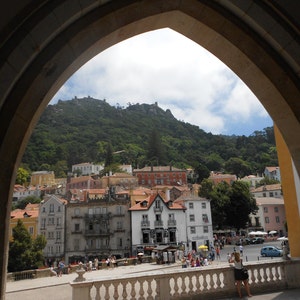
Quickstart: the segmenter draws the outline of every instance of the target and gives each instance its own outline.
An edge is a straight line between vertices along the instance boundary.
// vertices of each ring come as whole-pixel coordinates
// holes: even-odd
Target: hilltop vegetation
[[[32,171],[41,170],[54,170],[57,176],[64,176],[71,169],[71,165],[83,162],[92,162],[96,163],[105,162],[108,146],[117,154],[112,155],[116,163],[132,164],[134,168],[142,167],[146,164],[171,164],[178,167],[206,168],[210,170],[223,170],[241,176],[263,172],[265,166],[278,165],[273,128],[269,127],[255,132],[250,136],[233,136],[215,135],[205,132],[198,127],[178,120],[173,116],[170,110],[165,111],[156,104],[129,104],[126,108],[118,106],[114,107],[110,105],[104,100],[89,98],[60,101],[56,104],[47,106],[33,133],[23,158],[23,166]]]

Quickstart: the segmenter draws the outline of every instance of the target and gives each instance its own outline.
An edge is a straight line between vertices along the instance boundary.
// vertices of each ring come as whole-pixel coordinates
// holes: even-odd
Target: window
[[[169,214],[169,220],[175,220],[175,218],[174,214]]]
[[[50,204],[50,208],[49,206],[50,210],[49,212],[52,213],[54,212],[54,204]]]
[[[202,205],[202,209],[206,209],[206,202],[202,202],[201,207]]]
[[[80,225],[81,224],[77,223],[75,225],[75,231],[80,231]]]
[[[266,193],[264,191],[263,196],[264,197],[266,197]]]
[[[57,219],[57,226],[60,226],[62,222],[61,223],[61,218],[59,216]]]
[[[119,215],[123,214],[122,213],[122,206],[117,206],[116,208],[118,216]]]
[[[61,238],[61,231],[56,231],[56,240],[60,240]]]
[[[122,247],[123,243],[123,239],[121,238],[119,238],[119,247]]]
[[[155,207],[158,208],[160,208],[161,207],[160,202],[158,199],[155,203]]]
[[[273,192],[268,193],[270,194],[270,197],[274,197],[274,196]]]
[[[45,207],[43,207],[42,212],[45,213],[46,211]]]
[[[159,214],[154,215],[156,216],[156,221],[161,221],[161,215]]]
[[[203,226],[203,233],[208,233],[208,226]]]
[[[148,215],[142,215],[142,221],[146,222],[147,220],[148,222]]]
[[[190,227],[190,232],[191,234],[195,234],[196,232],[196,228],[193,226]]]
[[[274,207],[274,212],[278,212],[279,211],[278,207]]]
[[[264,207],[264,213],[268,213],[268,207]]]
[[[278,216],[275,217],[276,223],[280,223],[280,217]]]
[[[34,229],[31,225],[28,230],[29,230],[30,235],[33,235],[34,231]]]
[[[189,209],[193,209],[194,207],[194,203],[191,203],[190,201],[189,205]]]
[[[265,217],[265,223],[269,223],[269,217]]]
[[[79,216],[80,214],[80,209],[79,208],[75,208],[74,212],[75,216]]]
[[[118,221],[117,224],[117,229],[119,230],[123,228],[123,222],[122,221]]]
[[[190,222],[194,222],[195,220],[195,215],[191,214],[190,216],[189,214]]]
[[[61,206],[58,206],[58,210],[56,211],[60,212],[61,210]]]
[[[202,214],[202,220],[204,223],[208,223],[209,222],[208,217],[208,215],[206,214]]]

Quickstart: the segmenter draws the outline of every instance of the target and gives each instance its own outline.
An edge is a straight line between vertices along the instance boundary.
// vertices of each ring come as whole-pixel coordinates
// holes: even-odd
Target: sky
[[[93,98],[103,100],[113,106],[119,105],[125,107],[131,104],[144,103],[153,104],[157,102],[159,107],[165,110],[170,109],[176,119],[198,126],[206,132],[216,134],[249,136],[255,131],[260,131],[269,126],[273,126],[272,120],[260,102],[248,88],[231,70],[212,54],[191,40],[170,29],[162,29],[142,34],[126,40],[107,49],[95,57],[83,66],[64,84],[53,98],[50,104],[54,104],[59,100],[70,100],[75,97],[80,98],[89,96]]]

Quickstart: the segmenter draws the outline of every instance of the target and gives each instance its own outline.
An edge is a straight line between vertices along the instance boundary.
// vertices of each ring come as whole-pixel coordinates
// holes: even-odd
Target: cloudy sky
[[[147,103],[152,104],[156,101],[163,110],[169,109],[177,119],[196,125],[207,132],[218,134],[232,135],[232,134],[249,136],[256,130],[260,130],[273,125],[271,118],[257,99],[241,80],[229,69],[215,57],[197,44],[181,35],[169,29],[163,29],[146,33],[124,41],[106,50],[91,60],[73,75],[60,89],[51,102],[53,104],[60,100],[69,100],[75,97],[83,97],[90,96],[97,99],[105,99],[111,105],[120,105],[126,107],[128,103]]]

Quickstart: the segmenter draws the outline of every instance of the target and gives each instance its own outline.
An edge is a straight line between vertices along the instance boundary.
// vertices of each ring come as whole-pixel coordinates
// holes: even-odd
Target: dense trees
[[[43,235],[39,235],[36,239],[32,239],[32,238],[28,231],[20,219],[17,224],[13,229],[13,239],[9,246],[8,272],[12,272],[19,271],[36,268],[43,265],[43,258],[42,251],[46,245],[46,240]]]
[[[236,181],[231,185],[225,182],[214,185],[210,180],[206,179],[202,181],[199,195],[206,198],[210,199],[211,201],[212,222],[214,228],[221,229],[225,227],[235,228],[238,230],[246,227],[249,219],[249,214],[257,212],[258,208],[255,199],[250,192],[248,183],[241,181]]]
[[[250,136],[225,136],[206,133],[198,127],[187,123],[176,120],[169,110],[164,111],[156,104],[130,104],[127,108],[113,107],[104,101],[90,98],[61,101],[54,105],[49,105],[41,117],[33,133],[23,158],[23,162],[33,171],[42,170],[43,165],[55,171],[56,178],[63,175],[75,164],[85,162],[105,163],[106,147],[109,142],[114,150],[126,150],[120,155],[114,156],[114,163],[133,164],[134,168],[143,166],[151,161],[153,165],[158,164],[172,164],[179,167],[196,167],[199,163],[212,171],[220,171],[224,170],[235,173],[239,176],[262,173],[265,167],[278,165],[273,128],[267,128],[261,131],[256,131]]]

